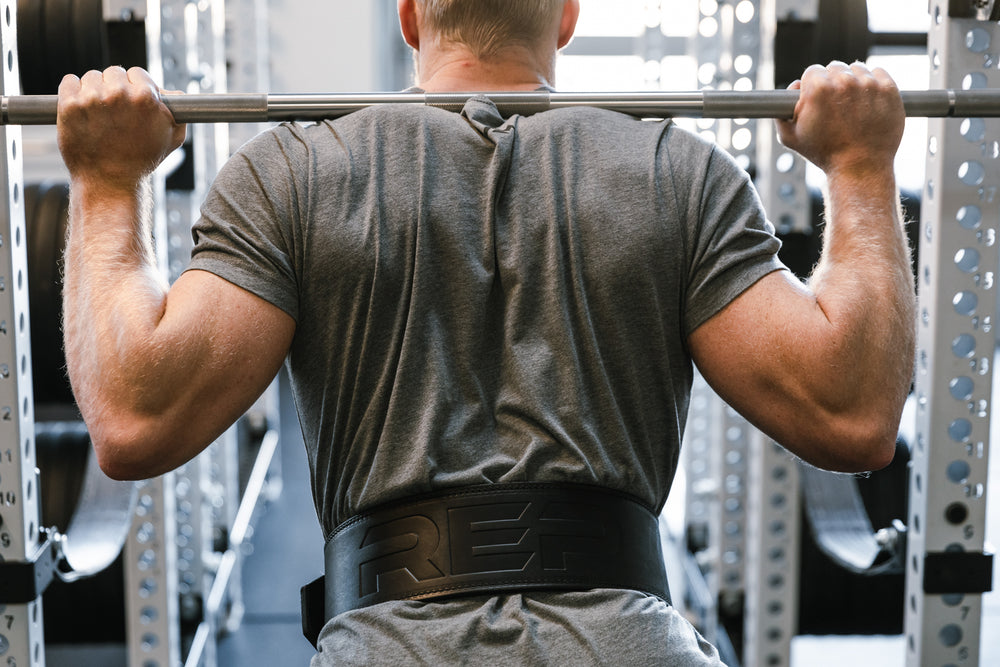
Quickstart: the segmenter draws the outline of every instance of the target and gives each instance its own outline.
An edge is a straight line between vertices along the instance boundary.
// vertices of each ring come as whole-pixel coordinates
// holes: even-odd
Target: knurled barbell
[[[798,91],[706,91],[693,92],[573,93],[550,92],[505,93],[370,93],[348,94],[224,94],[166,95],[164,101],[179,123],[226,123],[329,119],[344,116],[378,104],[399,104],[429,106],[457,111],[474,95],[484,95],[493,101],[504,115],[529,115],[550,110],[580,106],[595,107],[644,118],[694,117],[711,118],[791,118],[799,97]],[[1000,89],[963,90],[939,89],[901,92],[906,114],[912,117],[1000,117]],[[53,96],[0,96],[0,125],[50,125],[56,122],[57,98]]]

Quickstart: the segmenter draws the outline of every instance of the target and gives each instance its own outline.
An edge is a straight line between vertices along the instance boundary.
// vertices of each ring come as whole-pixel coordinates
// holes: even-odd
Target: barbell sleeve
[[[516,114],[529,115],[547,110],[580,106],[596,107],[644,118],[695,117],[710,118],[791,118],[800,94],[794,90],[764,91],[706,91],[695,92],[637,92],[575,93],[554,92],[500,93],[382,93],[336,94],[216,94],[165,95],[163,100],[179,123],[230,123],[328,119],[344,116],[378,104],[406,104],[430,106],[456,111],[461,109],[471,96],[484,95],[494,101],[504,115]],[[1000,117],[1000,89],[956,90],[902,91],[905,113],[911,117]],[[0,96],[0,125],[51,125],[56,123],[57,96]]]

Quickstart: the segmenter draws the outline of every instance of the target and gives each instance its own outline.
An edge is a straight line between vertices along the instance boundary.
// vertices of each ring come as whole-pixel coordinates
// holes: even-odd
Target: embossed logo
[[[447,576],[481,575],[512,572],[564,573],[570,575],[597,570],[621,549],[620,531],[616,525],[606,520],[599,507],[578,505],[554,501],[544,503],[527,501],[453,507],[448,510],[446,525],[439,525],[430,517],[417,514],[373,526],[365,533],[359,548],[364,551],[359,570],[359,597],[369,596],[394,585],[433,584],[433,580]]]

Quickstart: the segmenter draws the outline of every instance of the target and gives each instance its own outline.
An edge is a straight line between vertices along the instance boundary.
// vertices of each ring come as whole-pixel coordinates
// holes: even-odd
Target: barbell
[[[797,90],[763,91],[728,91],[707,90],[694,92],[569,93],[563,92],[441,93],[279,94],[216,94],[166,95],[163,100],[179,123],[231,123],[334,119],[380,104],[420,105],[459,111],[472,96],[483,95],[493,101],[503,115],[529,115],[549,110],[582,106],[595,107],[644,118],[694,117],[713,118],[791,118],[799,97]],[[901,92],[906,115],[913,117],[1000,117],[1000,89],[980,89],[964,90],[940,89],[917,91]],[[51,125],[56,123],[57,97],[49,95],[0,96],[0,125]]]

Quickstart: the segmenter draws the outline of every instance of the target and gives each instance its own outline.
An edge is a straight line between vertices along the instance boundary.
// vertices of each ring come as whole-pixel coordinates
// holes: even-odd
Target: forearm
[[[71,188],[70,223],[65,262],[64,331],[68,371],[77,401],[97,444],[125,440],[122,430],[139,429],[142,422],[167,412],[188,368],[185,356],[176,355],[163,343],[161,327],[166,310],[167,288],[156,267],[152,247],[149,185],[146,179],[137,189],[120,191],[97,187],[75,180]]]
[[[879,410],[902,404],[910,386],[913,363],[915,332],[915,296],[910,255],[891,164],[878,172],[829,173],[827,198],[827,219],[822,257],[809,281],[818,305],[830,324],[830,397],[834,402],[863,403]]]

